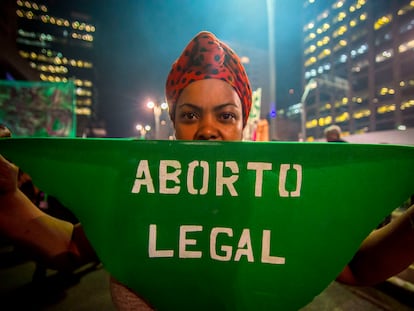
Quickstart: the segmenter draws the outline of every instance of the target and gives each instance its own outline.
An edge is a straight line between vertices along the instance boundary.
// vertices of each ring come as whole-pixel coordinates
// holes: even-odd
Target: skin
[[[330,131],[326,133],[326,141],[330,142],[331,141],[335,141],[340,139],[340,134],[338,132],[334,131]]]
[[[344,283],[352,285],[372,285],[384,281],[390,277],[399,273],[405,269],[414,262],[414,204],[406,212],[380,229],[373,231],[362,243],[359,249],[351,261],[337,278],[338,281]]]
[[[5,126],[4,125],[0,125],[0,137],[9,137],[13,136],[11,135],[11,131]]]
[[[178,99],[174,117],[174,124],[177,140],[209,140],[232,141],[238,141],[242,139],[243,125],[243,114],[241,101],[236,92],[229,84],[221,80],[215,79],[208,79],[194,82],[188,85],[183,91]]]

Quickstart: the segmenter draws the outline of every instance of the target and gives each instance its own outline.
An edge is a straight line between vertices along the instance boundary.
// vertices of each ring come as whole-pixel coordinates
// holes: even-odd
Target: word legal
[[[232,245],[220,245],[220,253],[217,252],[217,240],[219,235],[223,235],[229,237],[233,237],[233,229],[224,227],[213,227],[210,232],[209,254],[211,259],[219,261],[239,261],[242,257],[246,258],[248,262],[255,262],[250,232],[250,229],[244,228],[238,241],[237,250],[233,251]],[[200,225],[181,225],[179,232],[179,245],[178,258],[202,258],[203,252],[199,250],[194,250],[197,245],[197,240],[189,238],[188,234],[198,235],[195,232],[202,232],[204,228]],[[149,229],[149,236],[148,253],[150,258],[170,258],[174,257],[174,250],[170,249],[166,250],[161,250],[157,249],[157,224],[150,224]],[[277,256],[270,256],[271,234],[271,230],[263,230],[262,233],[261,263],[276,264],[285,264],[285,258]],[[189,245],[193,249],[189,250]]]

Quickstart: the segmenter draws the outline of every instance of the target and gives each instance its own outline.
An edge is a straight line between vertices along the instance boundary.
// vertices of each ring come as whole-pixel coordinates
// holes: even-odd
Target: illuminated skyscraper
[[[414,0],[339,0],[335,1],[313,0],[305,0],[304,5],[303,48],[303,83],[305,91],[303,99],[305,109],[302,115],[302,124],[308,140],[323,138],[323,129],[332,124],[338,124],[346,134],[353,134],[376,131],[414,127]],[[301,119],[300,107],[293,107],[289,114],[293,118]]]
[[[63,1],[28,1],[16,0],[17,26],[17,47],[19,55],[28,61],[31,68],[38,72],[39,80],[54,82],[64,82],[72,80],[76,87],[77,136],[83,135],[87,129],[89,121],[96,112],[95,65],[93,61],[93,51],[96,28],[89,14],[81,13],[71,6],[71,1],[62,6]]]

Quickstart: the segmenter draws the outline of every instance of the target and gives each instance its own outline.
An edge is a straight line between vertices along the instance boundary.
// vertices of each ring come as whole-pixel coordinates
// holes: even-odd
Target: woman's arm
[[[414,262],[414,204],[406,212],[385,226],[373,232],[364,240],[356,254],[348,265],[337,278],[338,281],[352,285],[372,285],[384,281],[390,277],[395,275],[406,269],[410,264]]]

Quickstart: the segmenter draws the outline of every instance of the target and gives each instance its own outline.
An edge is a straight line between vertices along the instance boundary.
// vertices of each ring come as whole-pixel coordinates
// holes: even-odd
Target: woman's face
[[[226,82],[216,79],[206,79],[194,82],[188,85],[183,91],[178,99],[175,110],[174,123],[176,138],[180,140],[212,140],[235,141],[242,139],[243,123],[243,115],[241,102],[235,90]]]

